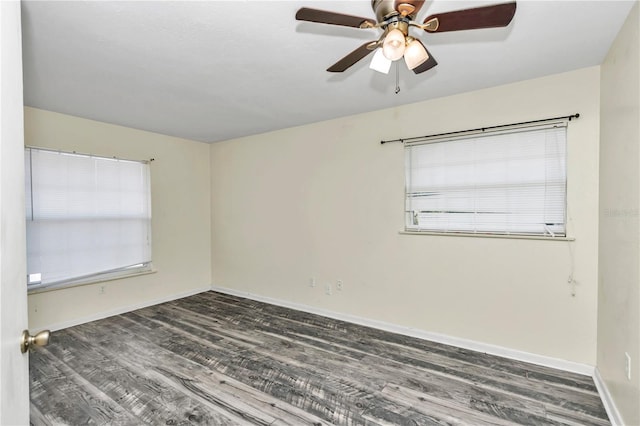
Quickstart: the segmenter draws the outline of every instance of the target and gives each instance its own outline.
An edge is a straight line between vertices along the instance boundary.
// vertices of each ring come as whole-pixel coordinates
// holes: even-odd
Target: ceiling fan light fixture
[[[403,57],[405,50],[405,35],[399,29],[395,28],[388,33],[385,38],[383,44],[382,51],[384,55],[388,60],[393,61],[398,60]]]
[[[392,61],[386,58],[383,53],[382,49],[376,49],[376,50],[372,59],[369,68],[384,74],[388,74],[392,63]]]
[[[404,54],[404,58],[407,66],[411,71],[429,59],[429,55],[425,47],[419,40],[408,37],[407,40],[408,42]]]

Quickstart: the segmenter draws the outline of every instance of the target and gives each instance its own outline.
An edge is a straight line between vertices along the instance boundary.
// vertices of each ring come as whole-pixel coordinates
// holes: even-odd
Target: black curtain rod
[[[467,130],[450,132],[430,135],[417,137],[413,137],[404,139],[403,138],[390,140],[382,140],[381,143],[382,144],[397,142],[411,142],[416,140],[442,136],[447,136],[464,133],[481,131],[483,132],[487,130],[522,125],[532,124],[556,120],[563,119],[567,119],[570,121],[575,118],[576,119],[580,117],[580,113],[577,113],[572,115],[529,121],[517,123],[493,126],[473,129]]]
[[[106,156],[96,155],[88,153],[83,153],[75,151],[67,151],[56,149],[47,148],[25,145],[25,149],[31,149],[50,152],[53,152],[61,154],[74,154],[98,158],[119,160],[126,161],[136,162],[149,163],[155,161],[155,158],[150,158],[145,160],[127,159],[114,156]]]

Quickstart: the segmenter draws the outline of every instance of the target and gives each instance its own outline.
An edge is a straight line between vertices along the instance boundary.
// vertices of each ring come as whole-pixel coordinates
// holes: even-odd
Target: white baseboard
[[[208,286],[184,292],[170,295],[160,298],[146,301],[98,313],[84,317],[53,324],[48,327],[42,327],[50,330],[51,331],[55,331],[94,321],[121,314],[143,308],[183,298],[207,291],[211,291],[211,286]]]
[[[593,376],[595,367],[588,365],[513,349],[485,343],[412,328],[375,320],[327,310],[310,306],[263,296],[228,288],[212,286],[211,290],[227,294],[250,299],[309,313],[316,314],[331,318],[421,339],[445,344],[453,346],[534,364],[589,376]]]
[[[624,424],[620,413],[615,404],[611,394],[606,384],[602,378],[599,371],[597,367],[594,370],[594,374],[593,376],[594,382],[604,406],[612,426],[623,426]]]

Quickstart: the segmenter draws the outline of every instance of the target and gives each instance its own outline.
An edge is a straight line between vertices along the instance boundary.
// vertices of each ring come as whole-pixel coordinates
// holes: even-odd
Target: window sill
[[[105,282],[129,278],[156,273],[158,270],[152,267],[150,269],[131,272],[107,274],[99,277],[93,277],[81,280],[54,285],[38,288],[28,289],[27,294],[29,295],[69,288],[95,284]]]
[[[546,241],[575,241],[575,237],[557,236],[559,237],[544,236],[513,234],[494,234],[474,233],[452,232],[414,231],[399,231],[399,235],[410,235],[433,236],[445,236],[487,238],[510,239],[535,240]]]

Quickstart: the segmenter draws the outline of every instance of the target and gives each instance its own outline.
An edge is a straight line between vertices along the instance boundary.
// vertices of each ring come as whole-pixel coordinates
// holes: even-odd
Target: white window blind
[[[62,284],[101,275],[147,268],[151,261],[151,206],[149,165],[141,162],[27,148],[25,154],[28,288],[32,289]]]
[[[497,132],[458,136],[405,146],[406,194],[406,231],[417,231],[566,236],[566,122],[542,126],[510,129]]]

